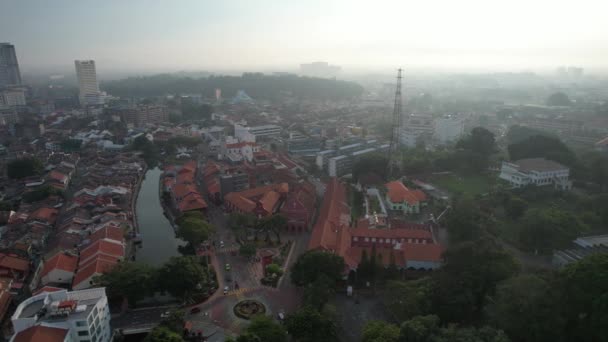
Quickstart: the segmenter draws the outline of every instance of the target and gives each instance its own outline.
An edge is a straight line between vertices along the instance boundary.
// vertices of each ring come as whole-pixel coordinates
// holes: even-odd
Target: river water
[[[174,231],[168,219],[164,216],[159,195],[159,183],[162,172],[158,167],[147,171],[144,179],[141,185],[136,205],[136,212],[139,229],[143,243],[137,250],[136,255],[136,261],[148,264],[154,266],[160,266],[171,257],[180,255],[177,249],[177,247],[186,244],[181,240],[175,237]]]

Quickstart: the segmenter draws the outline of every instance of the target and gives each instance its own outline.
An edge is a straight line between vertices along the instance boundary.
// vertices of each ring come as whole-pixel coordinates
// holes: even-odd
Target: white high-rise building
[[[112,337],[110,325],[110,313],[105,288],[94,288],[86,290],[74,291],[61,290],[54,292],[43,292],[27,299],[20,303],[11,318],[15,334],[10,341],[81,342],[110,342]]]
[[[464,120],[462,117],[455,115],[446,115],[435,119],[435,133],[434,131],[435,138],[439,144],[445,144],[457,141],[463,135],[464,131]]]
[[[81,105],[94,105],[103,104],[103,95],[100,91],[97,79],[95,63],[93,60],[76,60],[75,64],[79,88],[79,99]]]

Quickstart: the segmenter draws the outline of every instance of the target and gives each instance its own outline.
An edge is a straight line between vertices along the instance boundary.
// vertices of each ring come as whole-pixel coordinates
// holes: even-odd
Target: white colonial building
[[[553,161],[542,158],[532,158],[528,159],[524,159],[512,162],[503,161],[499,178],[508,182],[514,187],[522,187],[530,185],[535,186],[552,186],[558,189],[564,190],[568,190],[573,186],[569,178],[569,168]]]
[[[93,288],[88,290],[72,291],[63,290],[52,292],[43,292],[27,299],[20,303],[15,312],[11,318],[15,334],[10,341],[42,341],[49,342],[62,341],[85,342],[89,341],[104,342],[111,342],[110,313],[105,288]],[[28,339],[33,334],[38,337],[32,339]]]

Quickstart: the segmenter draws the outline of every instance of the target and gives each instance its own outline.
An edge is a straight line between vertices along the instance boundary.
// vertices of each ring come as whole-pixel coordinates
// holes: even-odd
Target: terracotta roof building
[[[350,228],[350,209],[347,204],[345,187],[336,178],[332,178],[327,187],[317,222],[314,227],[308,249],[315,250],[322,250],[337,254],[343,257],[349,270],[356,270],[364,250],[369,256],[374,245],[379,258],[386,266],[394,257],[397,267],[404,269],[435,269],[441,265],[443,247],[436,242],[430,225],[411,224],[413,225],[401,224],[402,228],[386,229]]]
[[[14,336],[13,342],[59,342],[70,341],[69,331],[70,330],[66,329],[39,325],[37,326],[33,326],[21,331]]]
[[[302,183],[295,190],[288,193],[284,203],[279,211],[287,218],[288,228],[291,231],[305,231],[309,229],[314,212],[316,203],[316,195],[314,186],[309,183]]]
[[[401,181],[393,181],[385,184],[386,190],[387,188],[386,199],[387,205],[389,210],[397,210],[406,213],[419,213],[422,204],[427,201],[427,197],[425,193],[420,190],[411,190],[404,185]]]
[[[40,275],[42,284],[46,285],[50,283],[57,284],[71,284],[78,265],[78,258],[77,256],[59,252],[45,262]]]
[[[224,197],[225,205],[228,210],[243,213],[250,213],[258,217],[263,217],[271,215],[277,212],[281,203],[286,196],[289,190],[289,187],[287,183],[279,183],[250,189],[238,192],[233,192],[229,193]]]

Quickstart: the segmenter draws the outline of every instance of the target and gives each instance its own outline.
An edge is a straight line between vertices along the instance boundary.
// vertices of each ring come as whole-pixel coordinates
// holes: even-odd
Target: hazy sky
[[[560,65],[577,65],[589,68],[608,68],[608,5],[606,0],[442,0],[371,0],[367,1],[347,0],[174,0],[170,1],[152,0],[0,0],[0,41],[15,43],[19,60],[23,70],[45,67],[73,68],[73,59],[96,59],[99,69],[174,70],[256,69],[295,70],[300,63],[321,60],[351,68],[385,68],[406,67],[516,69],[553,68]]]

